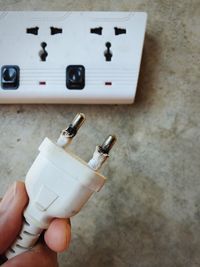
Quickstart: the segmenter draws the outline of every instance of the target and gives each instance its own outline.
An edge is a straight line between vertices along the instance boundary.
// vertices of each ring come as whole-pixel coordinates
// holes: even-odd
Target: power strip
[[[134,102],[139,72],[146,26],[147,14],[143,12],[0,12],[0,77],[1,81],[0,96],[0,103],[68,103],[109,104],[129,104]]]

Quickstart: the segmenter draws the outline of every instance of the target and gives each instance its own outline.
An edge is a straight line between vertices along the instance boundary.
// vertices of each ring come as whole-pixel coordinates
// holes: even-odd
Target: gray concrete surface
[[[110,131],[118,135],[118,143],[113,152],[110,162],[104,169],[104,174],[109,177],[107,184],[103,190],[93,198],[79,215],[72,220],[73,236],[70,250],[60,256],[60,267],[67,267],[162,267],[196,267],[200,266],[200,132],[200,86],[199,82],[200,26],[200,0],[194,0],[167,0],[147,1],[143,0],[99,1],[73,1],[1,0],[0,9],[11,10],[138,10],[147,11],[149,15],[147,31],[137,96],[135,104],[130,106],[48,105],[6,105],[0,107],[0,190],[1,196],[10,183],[16,179],[24,177],[26,172],[37,153],[37,148],[41,141],[46,135],[55,140],[60,130],[73,117],[76,112],[84,112],[87,117],[87,123],[82,129],[72,148],[88,160],[94,147]]]

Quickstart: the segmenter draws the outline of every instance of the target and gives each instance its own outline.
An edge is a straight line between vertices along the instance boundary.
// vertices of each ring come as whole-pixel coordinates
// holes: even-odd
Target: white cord
[[[35,226],[36,225],[30,224],[24,217],[24,220],[21,231],[13,245],[8,250],[6,254],[6,257],[9,259],[22,253],[28,250],[33,247],[39,238],[41,233],[44,230],[40,228]]]

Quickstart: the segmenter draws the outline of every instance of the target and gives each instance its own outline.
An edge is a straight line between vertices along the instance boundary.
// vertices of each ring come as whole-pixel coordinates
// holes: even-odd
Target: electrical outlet
[[[1,82],[0,95],[0,103],[89,103],[93,104],[97,103],[108,104],[128,104],[133,103],[135,97],[145,33],[146,26],[147,14],[143,12],[0,12],[0,78]]]

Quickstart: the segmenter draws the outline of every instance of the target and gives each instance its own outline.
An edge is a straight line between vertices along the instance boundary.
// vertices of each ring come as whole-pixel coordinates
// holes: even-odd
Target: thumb
[[[4,197],[0,203],[0,254],[3,254],[15,240],[21,228],[23,215],[23,211],[28,201],[28,195],[27,197],[25,186],[23,182],[15,182],[11,187],[6,193]]]

